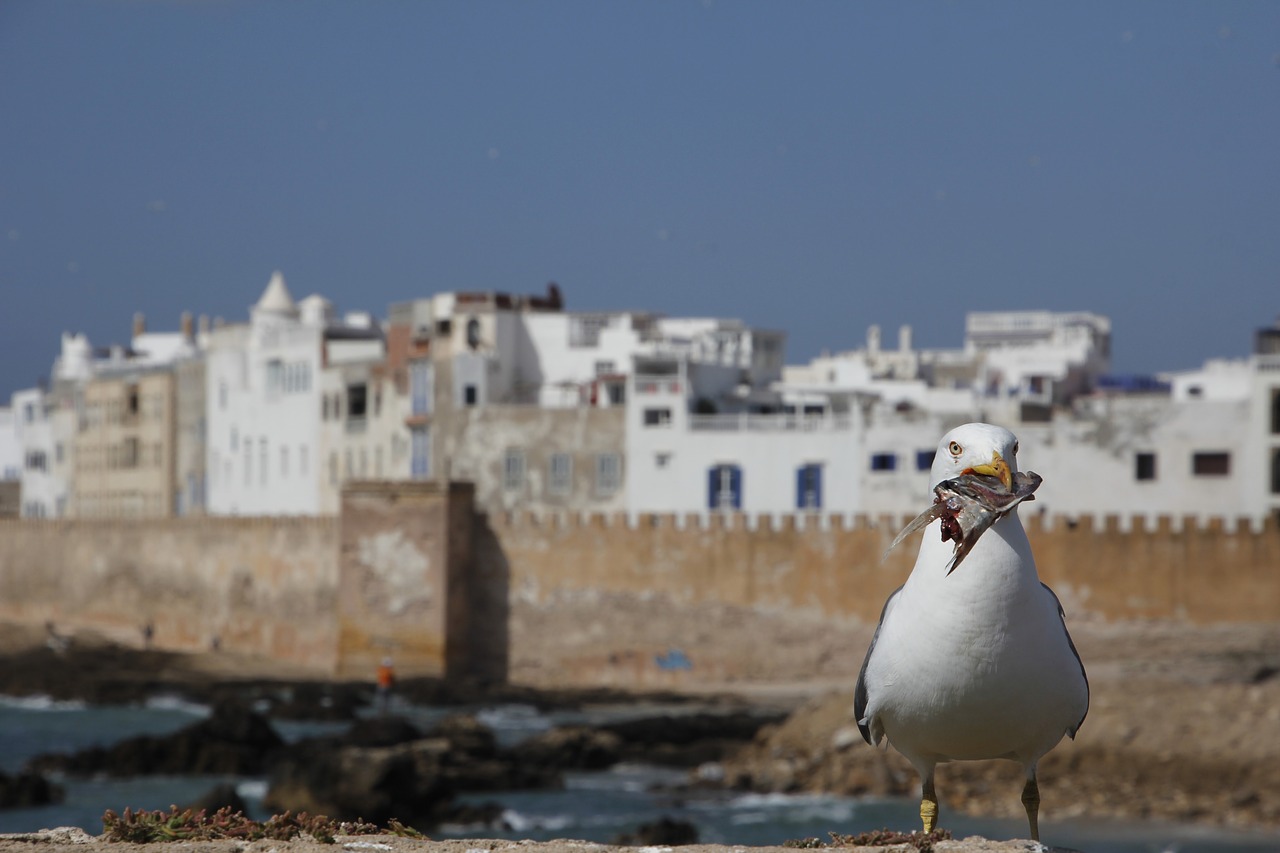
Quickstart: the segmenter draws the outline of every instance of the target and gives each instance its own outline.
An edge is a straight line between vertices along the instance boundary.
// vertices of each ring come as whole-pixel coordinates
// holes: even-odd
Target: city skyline
[[[967,311],[1033,309],[1094,311],[1113,320],[1113,369],[1132,374],[1194,368],[1208,358],[1246,356],[1253,332],[1280,314],[1279,181],[1280,8],[1272,4],[884,5],[489,3],[484,4],[9,3],[0,12],[0,270],[0,395],[46,377],[63,331],[85,332],[96,346],[127,342],[132,313],[141,310],[153,330],[175,330],[183,310],[242,322],[274,269],[282,269],[296,298],[319,291],[343,309],[383,315],[389,303],[450,289],[540,292],[554,279],[572,310],[646,310],[674,316],[725,316],[786,333],[788,362],[862,345],[867,326],[913,326],[917,347],[959,347]]]

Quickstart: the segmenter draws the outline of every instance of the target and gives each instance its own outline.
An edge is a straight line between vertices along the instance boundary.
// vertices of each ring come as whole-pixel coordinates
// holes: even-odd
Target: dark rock
[[[453,716],[432,730],[432,736],[389,746],[352,746],[320,740],[301,742],[286,750],[272,767],[265,805],[272,809],[325,814],[342,821],[359,818],[381,824],[393,818],[418,825],[433,825],[450,817],[454,796],[463,792],[506,790],[557,786],[562,782],[557,770],[525,764],[496,750],[492,732],[471,718]]]
[[[391,716],[365,719],[357,721],[345,732],[333,739],[338,745],[362,747],[386,747],[421,739],[424,733],[403,717]]]
[[[490,801],[481,803],[451,803],[444,807],[439,814],[436,823],[459,827],[507,830],[511,828],[502,820],[506,809],[502,804]]]
[[[624,833],[615,837],[612,844],[620,846],[680,846],[698,844],[699,834],[696,826],[689,822],[664,816],[657,821],[638,826],[633,833]]]
[[[271,698],[268,713],[271,718],[304,721],[338,722],[358,719],[358,711],[368,703],[362,691],[352,685],[317,682],[292,685]]]
[[[265,718],[237,703],[222,703],[215,707],[210,717],[168,736],[141,736],[122,741],[111,747],[94,747],[69,755],[41,755],[31,760],[27,767],[37,770],[57,770],[73,775],[103,774],[119,777],[156,774],[189,775],[260,775],[266,772],[270,756],[283,746],[283,742]]]
[[[30,771],[24,771],[14,776],[10,776],[0,771],[0,809],[26,808],[54,804],[62,801],[65,794],[63,788],[50,782],[43,776]]]
[[[527,765],[564,770],[603,770],[621,761],[622,740],[617,734],[588,727],[568,726],[556,728],[523,741],[511,750],[512,755],[520,762]]]
[[[698,713],[665,715],[610,723],[600,727],[601,731],[615,734],[621,741],[620,760],[639,760],[671,766],[692,767],[726,758],[744,744],[752,740],[762,727],[783,721],[787,715],[780,713],[769,715],[738,711],[729,713]]]
[[[431,729],[428,736],[442,738],[449,741],[455,751],[475,757],[489,758],[497,754],[496,738],[492,730],[481,723],[473,715],[455,714],[443,719]]]
[[[182,807],[183,810],[189,809],[195,812],[203,811],[211,815],[223,808],[228,808],[231,812],[247,813],[247,805],[238,793],[234,784],[228,783],[220,783],[207,791],[196,800]]]

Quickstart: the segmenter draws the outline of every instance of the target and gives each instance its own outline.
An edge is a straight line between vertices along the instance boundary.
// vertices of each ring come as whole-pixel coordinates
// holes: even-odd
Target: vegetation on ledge
[[[109,809],[103,815],[104,839],[111,842],[146,843],[151,842],[232,839],[250,841],[264,839],[287,841],[301,835],[307,835],[323,843],[333,843],[338,835],[390,835],[423,838],[421,833],[392,819],[385,828],[361,821],[337,821],[322,815],[292,814],[287,811],[261,822],[248,818],[241,812],[223,808],[209,816],[205,811],[179,810],[175,805],[168,812],[125,809],[122,816]]]

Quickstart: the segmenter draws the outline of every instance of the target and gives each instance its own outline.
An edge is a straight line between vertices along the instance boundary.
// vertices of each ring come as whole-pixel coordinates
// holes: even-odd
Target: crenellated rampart
[[[636,672],[679,682],[681,657],[668,655],[655,670],[655,655],[678,650],[699,662],[698,677],[776,677],[789,667],[821,673],[829,651],[814,636],[864,630],[911,569],[916,547],[906,543],[883,560],[885,549],[908,519],[896,516],[594,515],[476,514],[474,525],[438,532],[433,493],[421,493],[421,524],[390,485],[370,494],[400,510],[379,511],[376,531],[340,518],[210,518],[155,521],[0,521],[0,619],[38,625],[49,620],[61,629],[90,627],[139,644],[143,624],[152,624],[156,646],[183,650],[206,649],[216,637],[224,649],[254,653],[328,672],[364,666],[376,639],[396,625],[398,647],[410,648],[412,591],[393,576],[358,609],[350,601],[385,552],[450,594],[447,618],[435,609],[432,624],[447,637],[420,644],[438,657],[447,645],[458,660],[502,659],[490,672],[509,672],[520,680],[566,683],[638,682]],[[1262,522],[1196,518],[1047,518],[1029,514],[1025,521],[1042,578],[1057,591],[1070,617],[1185,619],[1191,621],[1280,621],[1280,533],[1273,518]],[[404,541],[375,539],[387,525],[414,530]],[[447,536],[473,544],[436,547]],[[351,562],[361,546],[372,556]]]

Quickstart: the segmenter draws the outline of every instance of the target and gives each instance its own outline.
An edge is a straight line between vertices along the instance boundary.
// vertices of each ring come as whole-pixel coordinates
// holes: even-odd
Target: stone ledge
[[[642,853],[795,853],[795,849],[780,846],[752,847],[737,845],[712,845],[621,847],[586,841],[564,839],[541,842],[482,839],[428,840],[391,836],[339,836],[334,844],[323,844],[307,837],[285,842],[265,840],[250,842],[232,840],[131,844],[107,841],[101,837],[89,835],[78,828],[61,827],[29,833],[0,835],[0,853],[51,853],[64,850],[79,853],[265,853],[443,853],[608,853],[612,851],[636,851]],[[933,848],[936,853],[1078,853],[1067,848],[1047,847],[1028,840],[994,841],[974,835],[968,838],[938,842]],[[915,848],[901,844],[879,847],[840,848],[861,853],[915,853]]]

